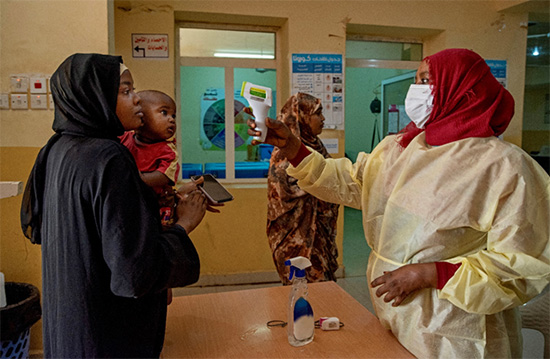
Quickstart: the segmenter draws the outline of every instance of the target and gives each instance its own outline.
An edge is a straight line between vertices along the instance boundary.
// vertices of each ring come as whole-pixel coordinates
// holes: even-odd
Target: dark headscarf
[[[49,151],[62,135],[72,135],[99,138],[110,138],[114,140],[125,131],[116,114],[117,98],[120,80],[120,69],[121,57],[96,54],[73,54],[62,63],[51,77],[50,84],[55,106],[55,116],[52,128],[56,132],[39,153],[26,185],[20,214],[23,234],[34,243],[41,244],[41,233],[40,235],[42,205],[45,182],[45,172]]]
[[[434,98],[433,109],[424,130],[418,129],[412,121],[402,132],[399,138],[400,143],[404,148],[422,131],[426,131],[426,142],[430,145],[438,146],[465,138],[498,136],[504,132],[513,117],[514,111],[514,101],[511,95],[494,77],[485,61],[475,52],[465,49],[448,49],[425,58],[429,65],[430,81]]]

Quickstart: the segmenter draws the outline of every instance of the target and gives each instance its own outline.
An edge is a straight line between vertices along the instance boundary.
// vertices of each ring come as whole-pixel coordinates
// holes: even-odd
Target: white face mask
[[[432,111],[433,105],[433,97],[430,85],[420,85],[412,84],[409,89],[405,101],[405,110],[410,119],[419,129],[423,129]]]

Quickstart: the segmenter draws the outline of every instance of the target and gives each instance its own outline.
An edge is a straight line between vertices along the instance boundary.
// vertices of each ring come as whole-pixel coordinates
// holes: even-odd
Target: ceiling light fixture
[[[532,53],[533,56],[539,56],[540,54],[538,46],[535,46]]]
[[[214,57],[221,57],[238,58],[242,58],[261,59],[274,59],[274,55],[250,54],[252,53],[241,53],[221,52],[216,52],[215,54],[214,52]]]

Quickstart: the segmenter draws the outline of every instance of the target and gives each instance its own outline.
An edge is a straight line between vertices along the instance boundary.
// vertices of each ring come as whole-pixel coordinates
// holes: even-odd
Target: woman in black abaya
[[[123,131],[140,127],[142,114],[138,95],[134,92],[132,75],[124,66],[120,57],[95,54],[75,54],[65,60],[51,77],[51,87],[55,105],[54,134],[38,156],[28,181],[21,209],[22,230],[33,243],[42,244],[43,322],[44,355],[48,358],[159,357],[163,342],[166,317],[166,290],[170,287],[184,286],[195,282],[199,275],[199,257],[188,235],[202,221],[206,208],[205,198],[197,191],[179,196],[178,215],[180,219],[172,228],[162,232],[154,193],[142,181],[132,156],[117,138]]]

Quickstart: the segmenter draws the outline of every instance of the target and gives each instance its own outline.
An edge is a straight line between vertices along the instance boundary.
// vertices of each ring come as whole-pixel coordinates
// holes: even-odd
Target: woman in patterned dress
[[[336,225],[339,206],[318,199],[299,188],[296,179],[287,175],[286,170],[290,164],[276,146],[272,153],[268,178],[268,199],[267,234],[275,265],[283,284],[290,284],[288,277],[289,270],[285,265],[285,260],[298,256],[304,256],[312,262],[312,266],[305,271],[308,282],[315,282],[327,280],[336,280],[335,273],[338,268],[337,258],[338,254],[335,240],[336,236]],[[289,98],[277,118],[290,128],[294,135],[301,139],[303,143],[327,158],[331,157],[318,136],[322,131],[325,119],[322,113],[321,100],[305,93],[298,93]]]

